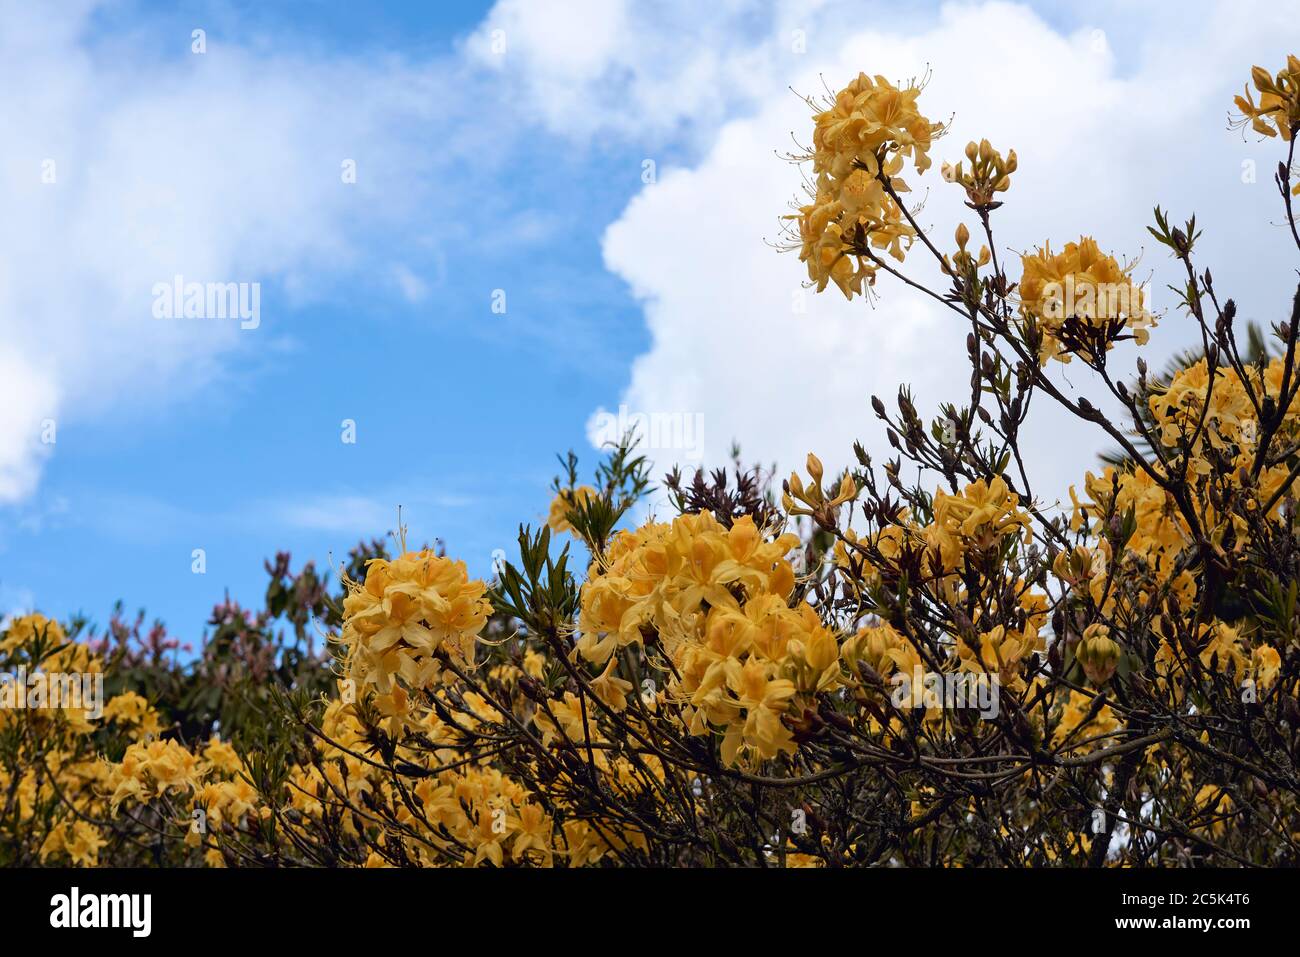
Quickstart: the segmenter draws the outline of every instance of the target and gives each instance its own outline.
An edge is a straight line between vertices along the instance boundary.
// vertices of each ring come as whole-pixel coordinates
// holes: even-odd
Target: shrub
[[[1177,226],[1157,207],[1151,232],[1186,274],[1179,305],[1200,330],[1201,350],[1161,377],[1140,360],[1129,383],[1113,369],[1120,343],[1145,344],[1157,319],[1132,269],[1087,237],[1026,252],[1014,281],[999,258],[992,225],[1019,161],[982,140],[941,173],[972,213],[947,250],[916,221],[903,176],[924,175],[943,127],[920,114],[920,89],[862,75],[814,111],[809,202],[793,216],[792,242],[817,289],[869,297],[883,272],[952,312],[971,363],[970,393],[925,423],[908,388],[872,406],[896,455],[877,465],[859,444],[853,469],[829,475],[816,455],[777,488],[756,468],[666,478],[673,514],[632,527],[629,517],[649,488],[647,463],[627,440],[581,485],[572,455],[556,485],[548,528],[520,528],[519,553],[488,582],[472,580],[464,564],[427,549],[359,549],[333,596],[310,568],[295,579],[278,558],[262,614],[221,605],[201,655],[169,664],[164,637],[115,622],[109,638],[84,642],[36,615],[12,623],[0,643],[6,666],[106,672],[116,691],[98,723],[75,711],[5,711],[0,729],[6,860],[225,865],[1148,865],[1300,864],[1300,726],[1295,483],[1300,471],[1300,291],[1271,348],[1237,322],[1236,306],[1195,263],[1196,218]],[[1119,450],[1070,492],[1071,507],[1058,514],[1031,490],[1020,434],[1034,400],[1059,404]],[[1293,157],[1300,120],[1300,62],[1273,76],[1256,67],[1253,93],[1237,99],[1241,122],[1286,144],[1275,178],[1296,248]],[[1050,376],[1052,363],[1079,362],[1126,415],[1118,421]],[[330,630],[327,651],[311,644],[312,621]],[[918,257],[941,280],[933,288],[915,276]]]

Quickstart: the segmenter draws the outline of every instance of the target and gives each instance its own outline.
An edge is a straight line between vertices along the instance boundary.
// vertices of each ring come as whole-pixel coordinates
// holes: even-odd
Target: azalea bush
[[[970,210],[951,241],[926,233],[907,197],[947,130],[922,113],[922,88],[861,75],[813,111],[806,202],[789,218],[791,242],[816,289],[873,298],[879,285],[938,303],[967,344],[969,388],[925,422],[909,389],[872,403],[893,457],[877,462],[856,444],[849,469],[829,473],[815,454],[784,481],[744,465],[653,482],[633,436],[606,454],[587,483],[569,455],[543,528],[520,527],[517,553],[480,581],[453,557],[397,541],[359,548],[336,584],[276,560],[263,613],[219,606],[205,647],[183,659],[162,635],[117,620],[104,637],[32,615],[10,623],[0,640],[5,666],[106,673],[112,694],[101,718],[50,710],[0,712],[0,851],[7,863],[145,863],[224,866],[1022,866],[1283,865],[1300,863],[1300,553],[1294,492],[1300,471],[1300,293],[1267,335],[1248,329],[1196,257],[1198,227],[1157,210],[1150,231],[1181,273],[1176,316],[1158,316],[1133,267],[1086,235],[1029,247],[1014,268],[993,237],[998,208],[1013,200],[1017,155],[980,140],[940,167],[936,196]],[[1069,490],[1035,488],[1027,469],[1021,432],[1034,402],[1062,406],[1115,451]],[[1240,122],[1284,145],[1275,183],[1296,250],[1294,143],[1300,124],[1300,62],[1292,57],[1276,75],[1259,68],[1236,105]],[[1191,323],[1200,348],[1163,374],[1150,371],[1140,354],[1160,320]],[[1092,397],[1053,373],[1064,362],[1086,366]]]

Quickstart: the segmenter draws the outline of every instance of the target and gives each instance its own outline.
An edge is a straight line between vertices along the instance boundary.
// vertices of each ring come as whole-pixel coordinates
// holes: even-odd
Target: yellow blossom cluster
[[[1248,84],[1241,95],[1234,98],[1234,102],[1240,113],[1240,122],[1250,124],[1255,131],[1265,136],[1280,136],[1284,141],[1289,141],[1300,122],[1300,58],[1289,54],[1285,67],[1273,75],[1261,66],[1253,67],[1251,73],[1253,85],[1260,95],[1257,106]]]
[[[550,505],[547,523],[552,530],[558,533],[573,532],[573,527],[569,520],[570,513],[578,505],[587,503],[597,496],[597,492],[593,487],[584,485],[571,489],[563,489],[557,492]]]
[[[701,625],[692,618],[704,607],[739,609],[738,591],[745,598],[766,593],[788,596],[796,581],[792,567],[785,557],[799,540],[790,533],[769,541],[748,515],[739,519],[728,530],[708,512],[679,516],[670,523],[652,523],[618,534],[602,559],[594,563],[588,582],[583,585],[577,649],[587,660],[602,666],[617,649],[642,642],[642,626],[652,626],[665,640]]]
[[[797,749],[790,729],[781,718],[794,710],[791,703],[797,694],[835,690],[840,682],[839,647],[833,632],[825,627],[810,604],[800,603],[792,610],[782,595],[767,593],[748,598],[742,606],[709,609],[700,633],[682,632],[668,647],[681,678],[671,686],[671,693],[684,702],[683,718],[692,734],[703,735],[719,729],[722,733],[721,752],[724,763],[750,765]]]
[[[1165,389],[1152,396],[1149,403],[1163,444],[1174,449],[1185,444],[1190,446],[1190,466],[1198,475],[1207,476],[1214,470],[1205,452],[1205,445],[1226,454],[1231,468],[1252,470],[1261,434],[1258,414],[1239,373],[1230,367],[1216,369],[1212,388],[1207,362],[1200,360],[1178,371]],[[1283,357],[1273,357],[1260,369],[1253,365],[1244,370],[1260,405],[1280,402],[1286,363]],[[1256,498],[1270,502],[1288,480],[1289,468],[1283,460],[1262,468],[1257,481]],[[1293,401],[1276,427],[1276,434],[1282,441],[1293,442],[1300,436],[1300,402]]]
[[[516,694],[520,681],[541,679],[548,667],[545,655],[530,647],[518,665],[500,664],[461,681],[452,670],[431,668],[412,682],[399,670],[387,690],[372,680],[373,663],[358,656],[355,635],[365,628],[377,635],[389,626],[375,608],[405,610],[401,603],[384,605],[382,597],[395,585],[400,596],[412,590],[401,586],[415,576],[424,589],[436,580],[440,597],[472,612],[451,617],[464,631],[448,631],[445,619],[436,625],[427,607],[419,617],[422,627],[441,628],[444,641],[463,641],[452,657],[458,668],[475,673],[474,643],[487,616],[482,582],[466,582],[463,564],[444,561],[434,567],[443,575],[423,574],[402,561],[370,563],[364,585],[353,584],[344,608],[342,639],[348,649],[341,686],[356,690],[353,700],[332,700],[323,716],[317,760],[290,768],[288,778],[290,815],[283,825],[308,844],[335,808],[363,806],[381,810],[393,825],[378,832],[366,819],[350,814],[341,819],[345,835],[377,841],[380,849],[369,855],[368,867],[408,861],[422,866],[475,865],[586,866],[645,841],[635,827],[606,821],[601,827],[574,816],[557,822],[554,811],[570,807],[562,795],[550,795],[550,810],[487,755],[465,759],[480,732],[490,738],[511,721],[535,726],[545,749],[605,741],[597,721],[571,691],[539,707]],[[374,751],[373,739],[362,721],[362,705],[374,704],[383,730],[394,740],[401,765],[420,775],[410,786],[403,785],[367,754]],[[637,793],[627,760],[601,749],[593,759],[610,793]],[[613,678],[605,680],[612,701],[619,689]]]
[[[1122,470],[1108,465],[1098,476],[1088,471],[1083,484],[1088,498],[1081,500],[1074,485],[1070,490],[1073,506],[1071,527],[1076,530],[1084,527],[1085,516],[1115,513],[1122,515],[1132,512],[1136,529],[1126,544],[1125,554],[1136,556],[1156,571],[1162,580],[1176,572],[1176,559],[1181,551],[1191,540],[1187,525],[1168,492],[1145,470]],[[1084,549],[1073,572],[1062,557],[1058,557],[1057,574],[1071,585],[1087,579],[1100,589],[1100,563],[1093,559],[1091,549]],[[1093,598],[1100,601],[1099,591]]]
[[[1058,707],[1053,742],[1058,747],[1067,747],[1076,753],[1087,753],[1105,745],[1108,738],[1122,728],[1120,720],[1103,696],[1090,694],[1072,689]]]
[[[1201,359],[1179,370],[1164,387],[1155,389],[1148,403],[1154,422],[1154,435],[1164,447],[1186,454],[1188,472],[1194,479],[1205,480],[1217,473],[1233,474],[1240,494],[1251,494],[1254,501],[1273,502],[1268,518],[1276,518],[1282,505],[1278,494],[1290,479],[1290,469],[1285,459],[1261,467],[1253,491],[1238,480],[1253,468],[1260,433],[1255,408],[1238,373],[1229,367],[1219,367],[1211,385],[1208,364]],[[1133,513],[1135,527],[1124,552],[1142,559],[1162,581],[1175,573],[1179,556],[1193,543],[1192,531],[1172,495],[1147,470],[1106,468],[1098,475],[1088,472],[1083,485],[1087,497],[1081,500],[1074,486],[1070,490],[1073,506],[1072,529],[1083,528],[1086,516]],[[1248,530],[1239,513],[1227,519],[1199,480],[1187,484],[1196,511],[1214,543],[1222,541],[1229,523],[1240,543]],[[1253,366],[1248,369],[1258,402],[1278,402],[1285,362],[1274,357],[1260,371]],[[1300,435],[1300,403],[1294,403],[1283,414],[1276,428],[1279,439],[1289,445]],[[1228,467],[1211,463],[1210,451],[1225,457]]]
[[[837,94],[828,108],[816,112],[811,159],[815,181],[810,191],[814,201],[801,207],[797,216],[802,260],[807,264],[809,278],[821,292],[832,280],[848,299],[863,292],[863,282],[873,284],[877,267],[869,250],[885,250],[900,262],[915,235],[899,204],[898,195],[910,191],[900,174],[908,158],[919,175],[932,165],[928,153],[933,139],[943,132],[943,125],[929,121],[916,107],[921,88],[912,84],[901,89],[882,77],[861,74]]]
[[[40,851],[40,856],[43,863],[52,858],[63,855],[75,866],[96,867],[99,863],[99,852],[106,844],[98,828],[85,820],[66,820],[60,822],[53,827],[43,842]]]
[[[376,559],[369,563],[363,584],[352,583],[344,603],[345,621],[340,641],[346,650],[349,676],[360,685],[372,685],[381,693],[390,693],[397,676],[410,688],[422,688],[436,681],[440,673],[439,651],[464,662],[472,655],[474,641],[492,610],[483,581],[469,579],[465,564],[427,550],[405,553],[394,560]]]
[[[65,631],[59,622],[49,619],[37,612],[17,617],[9,623],[7,633],[0,640],[0,654],[7,654],[42,637],[53,648],[64,644],[67,640]]]
[[[926,542],[940,557],[943,570],[950,571],[957,569],[968,550],[982,551],[999,544],[1007,536],[1017,536],[1028,542],[1030,535],[1030,518],[1019,506],[1019,497],[1009,490],[1005,480],[999,475],[988,482],[982,479],[967,484],[957,495],[937,490],[933,499],[933,522],[921,531]]]
[[[145,697],[129,691],[115,696],[104,708],[103,718],[108,721],[114,722],[127,729],[135,740],[155,737],[162,731],[159,715]]]
[[[848,569],[853,563],[850,545],[860,549],[868,545],[886,561],[898,561],[907,549],[924,552],[923,568],[938,589],[957,583],[952,574],[961,568],[967,555],[1000,548],[1008,538],[1028,543],[1032,536],[1030,517],[1020,506],[1019,496],[1010,490],[1001,476],[988,481],[982,479],[968,483],[954,494],[937,488],[932,499],[932,522],[921,524],[906,509],[899,514],[899,523],[885,525],[867,539],[860,542],[856,532],[849,530],[845,542],[836,542],[835,562]],[[869,576],[878,572],[869,558],[862,560],[864,573]]]
[[[941,165],[941,174],[946,181],[957,183],[965,189],[970,204],[976,207],[988,206],[993,203],[996,193],[1008,191],[1010,184],[1010,176],[1019,167],[1015,151],[1011,149],[1005,158],[985,138],[978,143],[970,141],[965,150],[966,161],[970,163],[969,170],[964,169],[962,160],[953,167],[946,162]]]
[[[1260,96],[1257,106],[1248,86],[1244,89],[1244,95],[1233,98],[1235,105],[1240,112],[1236,122],[1239,126],[1248,124],[1257,132],[1267,137],[1279,136],[1288,143],[1300,126],[1300,58],[1289,54],[1286,66],[1274,76],[1260,66],[1253,67],[1251,73],[1253,83]],[[1291,189],[1292,195],[1300,195],[1300,180]]]
[[[1022,256],[1023,271],[1019,286],[1022,314],[1036,323],[1043,339],[1038,349],[1040,364],[1052,359],[1069,363],[1073,353],[1082,349],[1085,353],[1108,350],[1122,333],[1131,336],[1139,345],[1148,342],[1150,328],[1155,325],[1155,318],[1146,307],[1146,289],[1132,278],[1133,265],[1122,265],[1112,256],[1102,252],[1095,239],[1084,235],[1078,242],[1068,242],[1061,253],[1053,253],[1050,244]]]
[[[159,797],[188,794],[197,787],[206,770],[201,758],[173,738],[135,743],[129,747],[121,761],[111,766],[105,783],[114,810],[129,799],[142,804]]]
[[[764,759],[795,750],[791,733],[781,720],[797,691],[824,690],[838,680],[838,642],[809,605],[788,606],[796,575],[786,556],[797,542],[795,535],[768,536],[746,515],[726,528],[710,512],[682,515],[669,524],[651,524],[619,536],[583,587],[577,649],[585,659],[604,666],[620,648],[643,644],[647,633],[653,634],[674,665],[668,694],[682,709],[683,720],[693,734],[720,733],[723,758],[728,764]]]
[[[913,644],[887,622],[872,622],[845,639],[841,647],[841,656],[848,673],[859,685],[872,684],[873,675],[887,680],[895,671],[910,675],[914,668],[921,664],[921,659]],[[864,668],[872,669],[868,673]]]
[[[970,673],[991,675],[998,678],[1000,688],[1021,690],[1026,686],[1021,669],[1034,653],[1043,650],[1038,624],[1031,616],[1020,629],[1010,629],[1000,624],[974,638],[958,637],[958,652],[962,670]]]

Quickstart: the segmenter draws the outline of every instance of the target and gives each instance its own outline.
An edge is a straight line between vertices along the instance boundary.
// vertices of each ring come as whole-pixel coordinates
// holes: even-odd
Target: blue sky
[[[1233,242],[1272,214],[1267,188],[1242,186],[1242,162],[1275,163],[1269,148],[1223,132],[1227,104],[1254,62],[1278,62],[1299,39],[1294,21],[1260,3],[1237,15],[1208,5],[1056,4],[717,3],[585,3],[92,2],[48,10],[0,1],[0,406],[0,612],[83,613],[102,624],[118,598],[193,641],[222,593],[256,607],[266,582],[262,561],[280,551],[335,566],[357,540],[391,530],[400,505],[414,544],[440,539],[477,574],[487,574],[494,548],[512,549],[518,524],[543,519],[558,453],[573,447],[592,465],[587,422],[598,408],[685,412],[705,417],[707,462],[721,461],[734,437],[757,459],[795,465],[812,448],[833,468],[859,439],[874,447],[867,397],[911,381],[930,408],[961,375],[960,337],[949,354],[937,315],[894,290],[874,311],[821,298],[791,316],[802,278],[798,263],[767,246],[799,175],[778,158],[807,112],[789,88],[812,93],[861,69],[901,78],[932,70],[932,116],[956,119],[945,159],[982,134],[1016,148],[1032,202],[1006,208],[1011,247],[1093,231],[1114,250],[1142,251],[1150,206],[1196,207],[1210,224],[1216,282],[1246,281],[1263,255]],[[159,321],[149,315],[149,288],[179,272],[191,280],[261,284],[261,325],[246,331],[227,320]],[[1051,417],[1038,421],[1038,458],[1060,493],[1096,453]],[[961,212],[935,201],[926,208],[943,236]],[[1184,343],[1171,321],[1151,346],[1170,353]],[[1261,316],[1286,291],[1255,286]],[[34,440],[44,420],[58,423],[53,446]],[[1079,146],[1107,143],[1101,171]],[[57,184],[39,181],[45,160],[57,160]],[[356,160],[357,183],[341,182],[340,163]],[[342,420],[356,421],[356,444],[341,442]],[[191,573],[194,548],[206,551],[206,574]],[[202,28],[208,48],[195,55],[190,31]],[[506,291],[506,314],[490,310],[496,289]],[[682,450],[658,453],[660,474]]]

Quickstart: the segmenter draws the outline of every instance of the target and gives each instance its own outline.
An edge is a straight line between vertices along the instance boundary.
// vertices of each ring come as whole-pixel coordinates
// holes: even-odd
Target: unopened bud
[[[1109,635],[1109,630],[1105,625],[1095,624],[1087,627],[1075,651],[1076,657],[1090,681],[1099,686],[1109,680],[1114,673],[1122,654],[1122,649]]]

